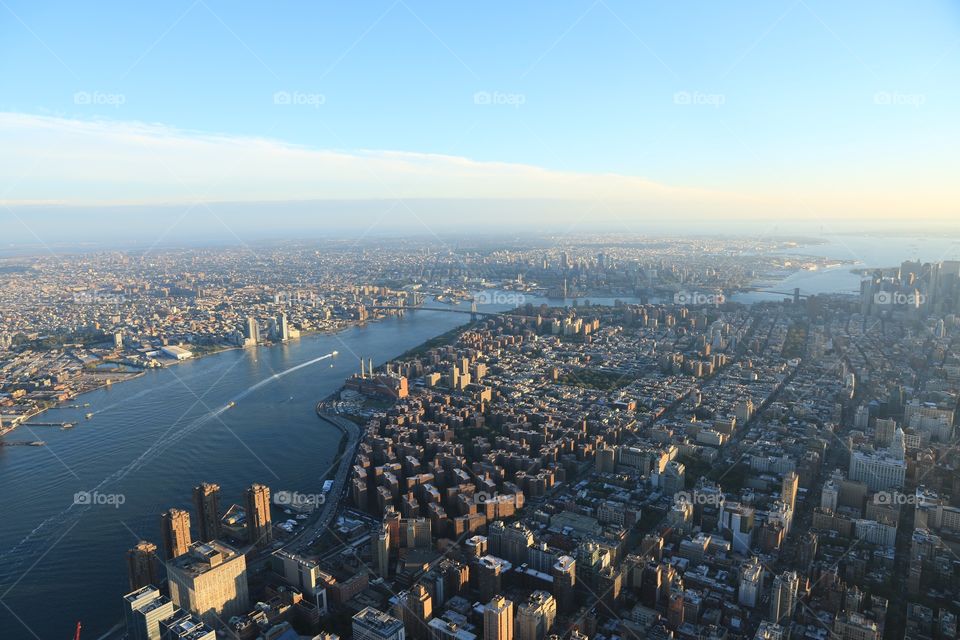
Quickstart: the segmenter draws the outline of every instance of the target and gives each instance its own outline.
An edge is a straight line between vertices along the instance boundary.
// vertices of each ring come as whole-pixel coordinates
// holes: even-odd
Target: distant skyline
[[[333,231],[439,233],[460,227],[574,230],[596,226],[633,231],[778,227],[800,230],[903,227],[956,228],[959,217],[956,150],[960,135],[960,6],[947,0],[915,3],[795,1],[741,4],[593,1],[544,4],[391,1],[347,4],[233,3],[199,0],[153,5],[2,2],[0,8],[0,220],[10,241],[207,234],[250,235]]]

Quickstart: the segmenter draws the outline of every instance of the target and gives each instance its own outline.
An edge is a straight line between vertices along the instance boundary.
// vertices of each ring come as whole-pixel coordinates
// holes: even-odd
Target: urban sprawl
[[[256,479],[234,505],[212,478],[194,489],[194,510],[171,509],[159,515],[156,540],[137,543],[126,556],[131,592],[113,594],[125,637],[138,640],[284,640],[350,638],[361,640],[670,640],[936,640],[957,638],[960,584],[960,480],[955,429],[960,378],[960,261],[872,266],[861,274],[860,293],[812,295],[792,290],[768,303],[738,304],[736,294],[767,288],[796,271],[851,267],[795,252],[799,240],[595,237],[584,238],[420,240],[44,255],[0,262],[0,432],[15,438],[17,426],[58,403],[82,403],[84,391],[218,350],[294,340],[428,307],[465,312],[463,326],[387,363],[361,361],[336,395],[318,399],[318,416],[343,432],[343,456],[314,495],[275,491]]]

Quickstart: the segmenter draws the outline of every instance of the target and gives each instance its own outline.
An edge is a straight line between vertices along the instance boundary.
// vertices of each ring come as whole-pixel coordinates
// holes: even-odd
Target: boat
[[[232,408],[236,406],[236,403],[233,401],[231,401],[227,404],[227,408]]]
[[[47,442],[38,440],[39,441],[34,441],[29,443],[29,446],[45,446]]]
[[[85,418],[88,420],[93,418],[94,414],[95,413],[89,412],[85,415]]]
[[[71,423],[64,423],[61,428],[62,430],[73,429],[75,425]]]

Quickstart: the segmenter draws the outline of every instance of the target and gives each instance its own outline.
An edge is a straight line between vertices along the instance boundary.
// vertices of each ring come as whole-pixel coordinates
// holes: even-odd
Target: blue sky
[[[954,2],[831,2],[808,0],[756,2],[625,2],[614,0],[555,2],[221,2],[210,0],[129,3],[28,2],[1,0],[0,11],[0,142],[0,168],[18,177],[0,200],[13,207],[48,201],[69,205],[229,199],[230,189],[250,180],[247,174],[217,176],[222,190],[187,194],[176,175],[160,179],[149,163],[138,165],[145,146],[165,154],[164,138],[229,138],[248,148],[256,138],[312,150],[344,153],[398,151],[413,154],[402,167],[381,165],[345,178],[355,189],[315,189],[263,172],[268,187],[248,197],[269,200],[326,198],[387,197],[413,175],[422,188],[401,195],[455,197],[463,184],[432,168],[418,174],[423,158],[470,159],[463,180],[473,177],[496,197],[546,197],[571,174],[594,179],[591,189],[634,198],[603,178],[611,173],[666,187],[692,211],[713,200],[750,201],[784,206],[798,192],[823,214],[868,216],[873,198],[882,216],[902,216],[916,202],[934,218],[948,220],[955,187],[960,79],[960,5]],[[500,187],[501,173],[493,163],[556,174],[557,179]],[[116,127],[127,137],[105,152],[96,143]],[[119,176],[110,161],[139,168],[141,174]],[[71,163],[86,155],[91,166],[73,176]],[[225,164],[238,155],[233,141],[222,151]],[[190,166],[174,154],[163,161],[175,167]],[[325,173],[336,157],[316,166]],[[586,198],[560,190],[559,198]]]

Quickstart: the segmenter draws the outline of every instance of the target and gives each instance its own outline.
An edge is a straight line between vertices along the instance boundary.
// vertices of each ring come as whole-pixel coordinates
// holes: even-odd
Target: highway
[[[307,524],[294,536],[281,547],[289,551],[300,552],[314,543],[331,523],[336,515],[341,502],[346,492],[346,484],[360,441],[361,428],[349,420],[323,411],[321,403],[317,408],[317,413],[321,419],[342,430],[347,435],[347,441],[340,458],[337,462],[338,465],[331,489],[325,494],[325,500],[318,517]]]

